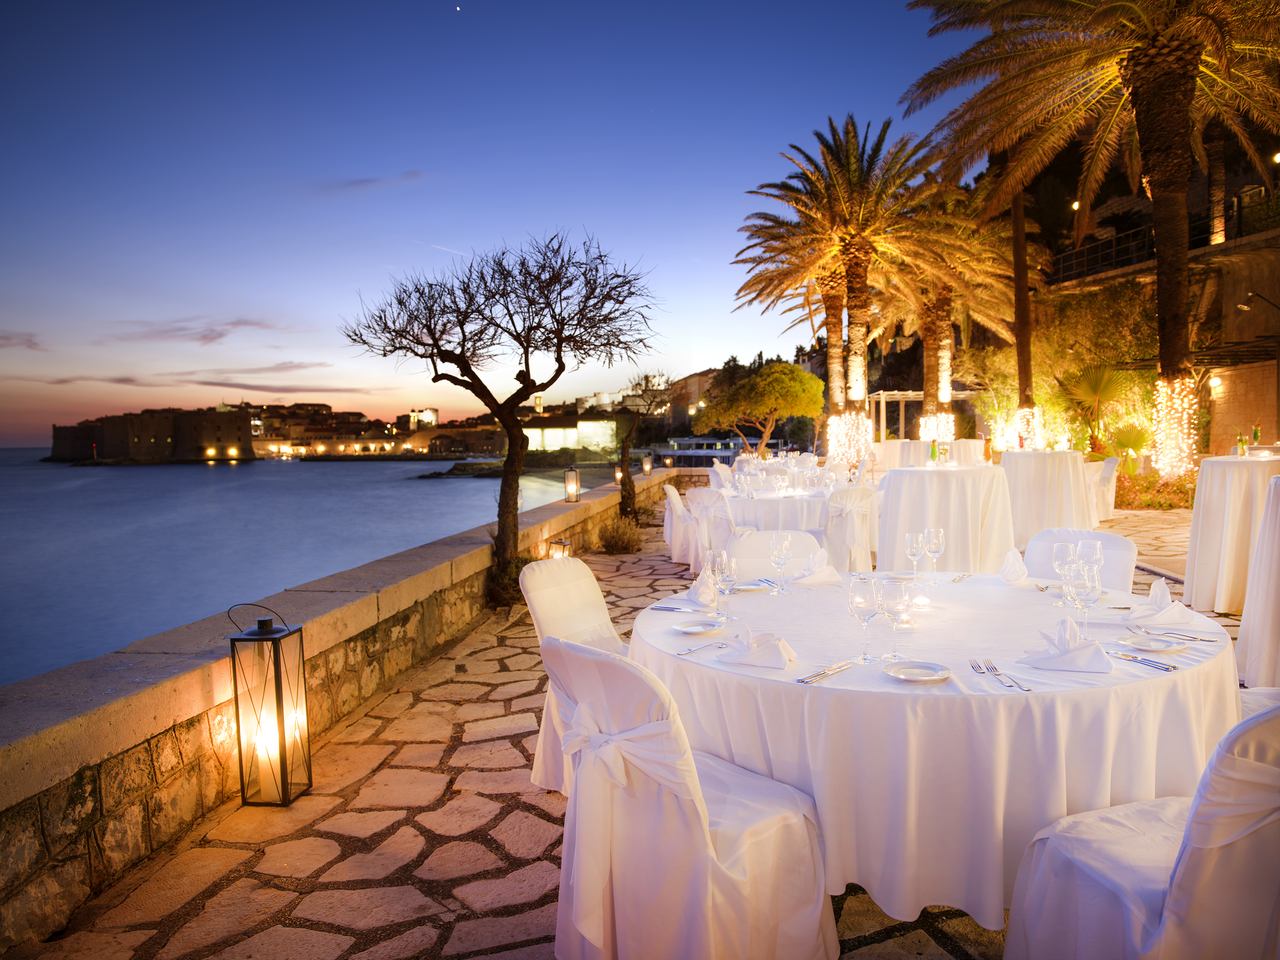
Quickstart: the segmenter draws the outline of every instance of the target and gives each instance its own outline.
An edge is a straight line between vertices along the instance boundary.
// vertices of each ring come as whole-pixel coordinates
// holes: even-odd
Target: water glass
[[[1083,614],[1082,638],[1088,640],[1088,624],[1090,608],[1101,599],[1102,591],[1099,572],[1088,564],[1077,561],[1069,566],[1067,576],[1064,582],[1064,591],[1069,599]]]
[[[879,592],[880,582],[867,577],[856,576],[851,580],[848,596],[848,608],[851,615],[859,620],[862,628],[863,652],[857,659],[860,663],[867,664],[876,661],[870,651],[870,623],[879,613]]]
[[[1065,581],[1068,567],[1076,561],[1076,549],[1074,544],[1069,542],[1058,542],[1053,544],[1052,553],[1052,567],[1060,581]],[[1064,601],[1061,597],[1053,601],[1053,605],[1059,607],[1066,606]],[[1062,587],[1063,592],[1065,596],[1065,587]]]
[[[906,556],[911,561],[913,570],[912,577],[913,582],[917,579],[918,571],[918,563],[925,551],[924,536],[919,533],[909,533],[905,535],[906,541]]]
[[[901,580],[877,582],[880,587],[879,611],[889,619],[892,625],[892,646],[890,651],[882,656],[883,661],[895,661],[903,659],[898,650],[897,634],[901,625],[908,623],[912,600],[911,584]]]
[[[774,533],[771,537],[769,558],[770,562],[777,572],[775,589],[771,592],[776,595],[786,592],[782,575],[791,558],[791,538],[789,533]]]
[[[1100,572],[1103,563],[1102,544],[1099,540],[1079,540],[1076,545],[1076,561],[1090,567],[1096,572]]]
[[[945,536],[943,528],[927,528],[924,535],[924,551],[931,561],[933,575],[936,582],[938,560],[945,551]]]

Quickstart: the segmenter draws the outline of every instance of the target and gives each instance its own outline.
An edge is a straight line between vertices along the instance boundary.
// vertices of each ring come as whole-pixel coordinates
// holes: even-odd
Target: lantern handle
[[[287,621],[276,611],[264,605],[256,603],[239,603],[233,605],[227,609],[226,614],[238,632],[244,633],[243,628],[238,624],[232,615],[233,610],[243,607],[252,607],[267,611],[275,616],[286,629],[290,629]]]

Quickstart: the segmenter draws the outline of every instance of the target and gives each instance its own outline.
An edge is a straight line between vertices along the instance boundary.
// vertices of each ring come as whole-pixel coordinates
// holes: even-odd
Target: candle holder
[[[668,468],[672,468],[674,465],[674,458],[671,456],[664,456],[663,461],[664,467]]]
[[[613,474],[615,483],[621,484],[624,474],[623,466],[620,462],[613,465]]]
[[[242,803],[246,805],[269,805],[286,806],[313,786],[306,698],[304,651],[301,627],[277,626],[272,617],[259,618],[255,627],[230,636]],[[239,604],[228,610],[228,618],[240,630],[230,611],[242,606],[260,606],[255,604]]]
[[[571,542],[567,539],[556,539],[550,541],[548,545],[548,557],[552,559],[564,558],[572,556],[572,549]]]
[[[564,471],[565,502],[572,503],[579,502],[581,490],[579,472],[574,465]]]
[[[643,476],[649,476],[652,474],[653,466],[653,457],[649,455],[642,456],[641,465]]]

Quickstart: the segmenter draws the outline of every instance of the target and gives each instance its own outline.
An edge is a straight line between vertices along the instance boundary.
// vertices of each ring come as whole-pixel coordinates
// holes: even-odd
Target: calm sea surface
[[[417,480],[419,474],[448,468],[450,463],[262,461],[237,465],[172,465],[145,467],[76,467],[38,462],[44,449],[0,449],[0,685],[120,648],[142,638],[284,589],[495,520],[498,481],[477,479]],[[561,482],[525,477],[521,486],[526,510],[563,496]]]

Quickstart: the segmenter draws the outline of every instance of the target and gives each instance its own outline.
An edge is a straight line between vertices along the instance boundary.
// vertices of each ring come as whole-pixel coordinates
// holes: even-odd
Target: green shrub
[[[1183,476],[1166,480],[1161,478],[1158,473],[1152,472],[1130,476],[1122,473],[1117,476],[1116,497],[1115,505],[1117,509],[1141,509],[1164,510],[1193,507],[1197,471],[1191,471]]]
[[[628,554],[638,552],[643,542],[643,536],[638,524],[633,519],[619,516],[612,519],[603,526],[599,533],[601,547],[607,554]]]

